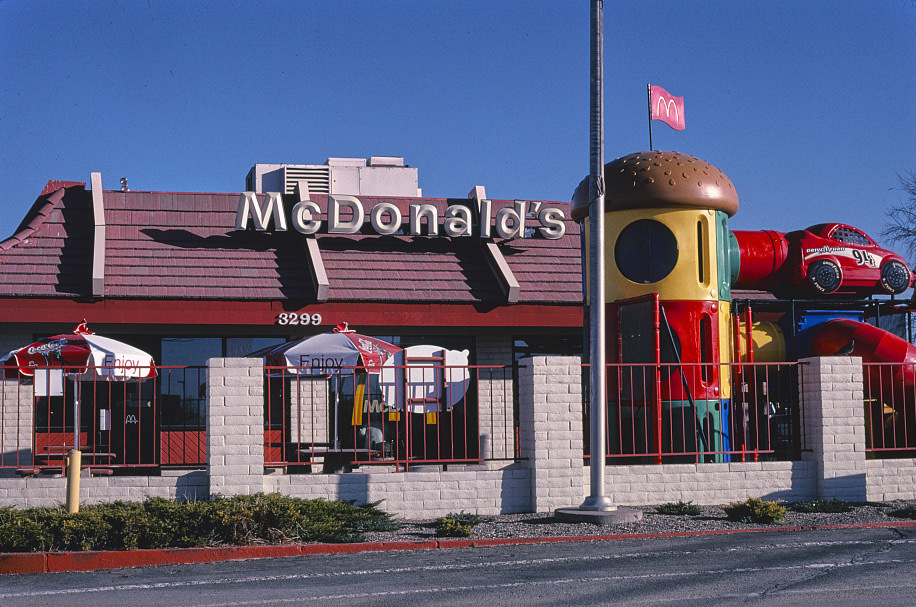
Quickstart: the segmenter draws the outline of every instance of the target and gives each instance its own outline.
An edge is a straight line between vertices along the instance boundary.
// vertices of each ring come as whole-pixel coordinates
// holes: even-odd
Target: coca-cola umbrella
[[[342,369],[359,369],[377,374],[382,365],[402,348],[379,339],[363,335],[349,329],[347,323],[340,323],[330,332],[305,338],[256,352],[249,355],[264,357],[267,367],[282,367],[281,371],[293,374],[312,376],[327,376],[338,373]]]
[[[9,353],[2,361],[8,372],[17,373],[32,378],[37,370],[60,369],[64,375],[75,382],[96,380],[105,381],[125,381],[133,379],[148,379],[156,376],[156,370],[151,356],[143,351],[122,342],[94,334],[83,321],[72,332],[44,338]],[[74,446],[79,450],[79,406],[80,396],[78,387],[74,407]]]
[[[385,341],[360,334],[348,328],[347,323],[340,323],[330,332],[308,337],[251,353],[250,357],[263,357],[269,374],[273,376],[288,374],[309,377],[321,377],[332,378],[334,382],[334,419],[337,421],[342,371],[352,372],[355,378],[357,373],[378,374],[383,364],[402,349]],[[354,382],[354,425],[362,424],[361,405],[366,388],[363,382]],[[337,423],[335,420],[333,446],[338,449]]]

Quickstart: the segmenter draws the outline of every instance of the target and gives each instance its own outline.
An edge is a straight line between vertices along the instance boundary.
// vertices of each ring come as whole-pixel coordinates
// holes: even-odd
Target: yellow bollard
[[[81,452],[77,450],[70,450],[66,456],[67,476],[67,507],[68,513],[73,514],[78,512],[79,508],[79,492],[81,461]]]

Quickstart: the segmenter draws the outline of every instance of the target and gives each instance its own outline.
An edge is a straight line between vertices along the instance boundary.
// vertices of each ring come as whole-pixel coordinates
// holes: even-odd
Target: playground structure
[[[913,285],[914,275],[900,256],[883,249],[859,229],[840,223],[821,224],[786,234],[774,231],[729,231],[728,221],[738,210],[738,196],[730,179],[720,169],[689,155],[662,151],[630,154],[605,165],[605,303],[607,312],[608,456],[649,455],[656,461],[731,461],[738,453],[774,451],[792,442],[780,430],[798,425],[780,422],[798,414],[797,402],[774,398],[773,383],[786,382],[781,370],[762,369],[760,363],[790,362],[810,356],[853,355],[868,363],[890,363],[869,373],[863,413],[875,428],[887,427],[886,416],[902,420],[887,432],[916,434],[913,399],[915,348],[910,342],[865,320],[911,312],[914,302],[894,299]],[[580,187],[573,199],[572,218],[588,222],[587,188]]]

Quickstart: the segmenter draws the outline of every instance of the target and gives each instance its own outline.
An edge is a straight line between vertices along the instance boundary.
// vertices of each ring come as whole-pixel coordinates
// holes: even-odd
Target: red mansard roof
[[[240,194],[137,192],[103,191],[106,241],[103,299],[269,301],[314,302],[316,295],[311,282],[305,237],[292,229],[287,232],[235,231],[234,224]],[[477,237],[380,236],[373,234],[337,235],[317,234],[317,241],[328,276],[328,302],[370,302],[499,305],[506,301]],[[91,192],[81,183],[51,181],[12,237],[0,243],[0,298],[91,298],[94,228]],[[567,218],[565,236],[555,241],[536,236],[505,241],[494,239],[520,286],[518,304],[582,305],[579,225]],[[449,205],[469,201],[454,199],[413,199],[359,196],[367,208],[380,201],[393,202],[404,211],[409,203],[434,204],[441,212]],[[321,208],[324,221],[327,196],[312,196]],[[545,206],[559,207],[569,216],[569,203],[548,202]],[[493,201],[494,214],[513,201]]]

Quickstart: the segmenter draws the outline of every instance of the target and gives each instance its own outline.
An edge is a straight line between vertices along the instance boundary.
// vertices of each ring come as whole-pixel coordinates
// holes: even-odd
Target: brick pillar
[[[578,357],[552,357],[539,356],[520,360],[519,375],[520,433],[521,453],[531,471],[531,509],[535,512],[548,512],[558,508],[579,507],[586,495],[586,469],[583,463],[584,447],[582,408],[581,361]]]
[[[259,359],[246,359],[214,358],[208,360],[207,405],[207,457],[210,487],[209,493],[229,496],[253,494],[263,491],[264,465],[263,445],[264,441],[263,362]]]
[[[804,446],[803,459],[817,462],[817,498],[866,501],[866,478],[863,375],[861,357],[821,357],[801,359],[801,399],[803,411]]]

